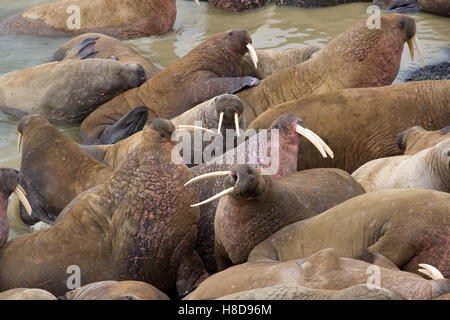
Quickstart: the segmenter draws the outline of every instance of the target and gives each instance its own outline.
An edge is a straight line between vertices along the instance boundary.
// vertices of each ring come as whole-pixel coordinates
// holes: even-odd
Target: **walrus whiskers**
[[[212,177],[217,177],[226,176],[232,174],[232,171],[219,171],[215,172],[212,172],[200,175],[191,179],[184,184],[184,186],[186,186],[191,183],[196,181]]]
[[[418,271],[430,277],[431,279],[436,280],[443,280],[444,278],[444,277],[440,271],[438,269],[431,265],[427,264],[419,264],[419,267],[425,268],[423,269],[418,269]]]
[[[252,45],[251,44],[247,44],[247,48],[250,56],[255,66],[255,70],[256,68],[257,70],[258,58],[256,51]]]
[[[212,197],[202,202],[192,205],[191,206],[191,207],[195,207],[203,205],[211,202],[215,200],[220,198],[221,197],[232,193],[234,189],[234,185],[233,187],[228,188]]]
[[[297,133],[303,136],[311,142],[319,151],[322,154],[323,158],[328,158],[327,153],[329,154],[332,159],[334,156],[333,152],[331,150],[319,136],[314,133],[314,132],[299,125],[297,125],[296,130]],[[327,152],[324,151],[327,150]]]
[[[32,212],[32,210],[31,206],[26,197],[26,193],[24,189],[23,189],[19,184],[13,192],[18,198],[25,208],[28,214],[31,216]]]
[[[190,125],[178,125],[174,128],[177,130],[178,129],[190,129],[194,130],[197,129],[208,132],[214,134],[216,133],[206,128],[200,127],[202,126]]]

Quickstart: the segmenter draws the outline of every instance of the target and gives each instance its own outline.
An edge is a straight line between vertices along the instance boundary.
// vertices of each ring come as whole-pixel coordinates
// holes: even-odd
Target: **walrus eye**
[[[234,36],[233,35],[233,31],[229,31],[227,35],[230,37]]]

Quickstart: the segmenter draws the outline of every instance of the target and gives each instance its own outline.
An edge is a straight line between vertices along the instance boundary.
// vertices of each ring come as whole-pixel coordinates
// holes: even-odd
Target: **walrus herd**
[[[0,300],[157,300],[180,299],[261,300],[356,300],[449,299],[450,283],[450,80],[428,80],[393,84],[398,74],[405,44],[414,60],[415,48],[422,63],[423,56],[414,18],[396,13],[382,13],[380,28],[369,29],[364,18],[321,47],[315,45],[283,50],[256,50],[248,30],[230,30],[213,35],[163,70],[121,40],[160,35],[172,30],[176,15],[176,0],[146,1],[66,0],[29,9],[0,22],[0,33],[43,36],[74,37],[57,49],[47,63],[0,76],[0,110],[17,118],[18,150],[21,154],[20,170],[0,167]],[[256,1],[208,0],[213,6],[232,11],[246,11],[270,4],[310,7],[335,5],[354,1]],[[425,11],[444,16],[450,15],[448,1],[404,1],[376,0],[372,3],[399,12]],[[84,27],[73,31],[66,25],[68,4],[80,6]],[[54,126],[63,123],[79,123],[82,145],[74,142]],[[377,270],[378,280],[374,286],[370,271]],[[15,216],[26,229],[16,231]]]

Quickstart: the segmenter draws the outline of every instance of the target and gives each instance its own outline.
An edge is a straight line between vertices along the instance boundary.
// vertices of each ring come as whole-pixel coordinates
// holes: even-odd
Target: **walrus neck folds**
[[[439,177],[438,183],[441,184],[442,190],[446,192],[450,192],[450,138],[444,142],[442,142],[434,147],[426,156],[429,163],[427,167],[429,171],[430,177],[434,178],[435,177]]]
[[[4,194],[1,194],[0,197],[0,248],[5,244],[8,238],[9,232],[9,225],[7,217],[8,199]]]

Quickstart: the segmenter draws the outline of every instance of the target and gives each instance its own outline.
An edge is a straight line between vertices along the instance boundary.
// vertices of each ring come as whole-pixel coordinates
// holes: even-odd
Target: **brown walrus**
[[[374,253],[380,254],[388,259],[404,271],[417,272],[420,262],[432,265],[439,269],[445,277],[450,277],[449,243],[450,194],[432,190],[421,190],[397,189],[395,190],[384,190],[367,193],[348,200],[334,207],[315,217],[295,223],[283,228],[255,247],[248,258],[248,262],[285,261],[306,257],[324,248],[331,247],[335,248],[341,257],[355,257],[372,263]]]
[[[126,90],[138,87],[146,80],[144,69],[138,64],[125,65],[113,60],[101,59],[90,59],[86,60],[69,60],[58,62],[48,63],[22,70],[11,72],[0,77],[0,110],[18,117],[26,115],[39,113],[51,122],[80,122],[97,107]]]
[[[411,82],[376,88],[348,89],[320,94],[297,100],[272,108],[261,115],[249,125],[249,129],[262,129],[270,127],[271,123],[282,114],[291,113],[304,120],[312,130],[322,137],[326,137],[325,142],[332,148],[336,155],[333,159],[324,160],[316,155],[316,151],[307,144],[302,150],[301,159],[298,163],[298,170],[321,167],[333,167],[343,169],[351,173],[370,160],[402,154],[397,146],[397,134],[402,131],[414,125],[421,125],[431,130],[441,129],[450,123],[450,115],[448,108],[450,104],[450,79],[440,81],[427,81]]]
[[[231,267],[221,272],[215,274],[200,284],[198,288],[186,297],[184,300],[212,299],[239,292],[275,285],[295,285],[307,287],[312,289],[329,290],[342,290],[359,284],[372,285],[368,289],[372,288],[377,290],[381,287],[397,293],[406,299],[431,299],[450,292],[450,280],[446,279],[427,280],[415,274],[381,266],[370,264],[364,261],[340,257],[339,252],[334,249],[327,248],[310,255],[305,259],[288,261],[279,263],[246,263]],[[379,284],[377,282],[375,273],[379,275]]]
[[[403,151],[405,155],[413,155],[418,152],[431,147],[444,140],[450,138],[450,126],[448,126],[439,130],[431,131],[426,130],[420,126],[414,126],[402,132],[397,135],[397,144],[399,148]]]
[[[0,33],[26,34],[42,36],[68,36],[81,34],[89,32],[97,32],[120,38],[137,38],[163,34],[172,30],[176,17],[176,0],[155,0],[137,1],[117,0],[113,2],[106,0],[64,0],[56,3],[37,6],[19,13],[4,21],[0,26]]]
[[[346,200],[359,195],[364,192],[358,183],[345,171],[338,169],[311,169],[290,174],[277,179],[269,175],[264,175],[263,170],[254,168],[245,164],[239,164],[230,168],[225,179],[224,185],[227,191],[222,194],[217,207],[214,224],[215,238],[215,247],[214,254],[216,259],[218,270],[223,270],[229,266],[246,262],[249,254],[254,247],[283,227],[295,222],[310,218]]]
[[[422,11],[427,12],[446,17],[450,17],[450,2],[447,0],[417,0],[419,7]]]
[[[166,294],[163,293],[153,286],[147,283],[138,281],[102,281],[100,282],[92,283],[68,292],[64,296],[66,300],[169,300]]]
[[[80,130],[80,135],[84,142],[90,144],[105,144],[114,143],[120,140],[114,132],[133,125],[135,120],[128,121],[129,113],[137,106],[147,106],[148,114],[145,120],[157,117],[166,118],[172,118],[201,103],[220,94],[227,93],[234,93],[247,86],[253,86],[258,83],[258,79],[248,76],[243,77],[241,65],[245,54],[249,52],[256,64],[257,59],[250,35],[246,30],[233,30],[214,35],[150,79],[141,86],[133,90],[129,90],[106,103],[88,116],[82,124]]]
[[[65,43],[53,54],[52,59],[54,61],[60,61],[68,59],[79,59],[81,60],[90,58],[113,59],[125,64],[140,64],[144,69],[148,80],[150,78],[160,71],[160,69],[151,63],[148,59],[141,55],[132,48],[124,43],[112,37],[98,33],[86,33],[75,38]]]
[[[370,161],[356,170],[352,175],[367,193],[378,190],[407,188],[416,189],[429,189],[446,192],[450,192],[450,137],[445,140],[440,142],[434,146],[419,152],[413,155],[406,155],[382,158]]]
[[[170,139],[173,129],[166,121],[160,120],[159,125],[147,130],[149,134],[142,144],[133,151],[101,188],[81,198],[64,218],[57,222],[50,228],[14,239],[5,244],[0,252],[0,291],[21,287],[36,288],[47,290],[57,296],[65,294],[68,290],[67,285],[70,276],[67,272],[68,267],[79,267],[82,285],[107,279],[119,281],[132,280],[147,282],[169,295],[173,294],[177,283],[178,292],[186,292],[203,273],[194,271],[196,261],[201,268],[201,262],[196,257],[194,250],[197,232],[196,227],[199,216],[199,209],[190,207],[191,203],[198,201],[197,193],[192,189],[187,190],[182,185],[193,176],[184,164],[175,164],[172,151],[175,145]]]
[[[0,292],[0,300],[58,300],[55,296],[48,292],[44,290],[38,289],[17,288],[15,289],[8,290],[4,292]]]

